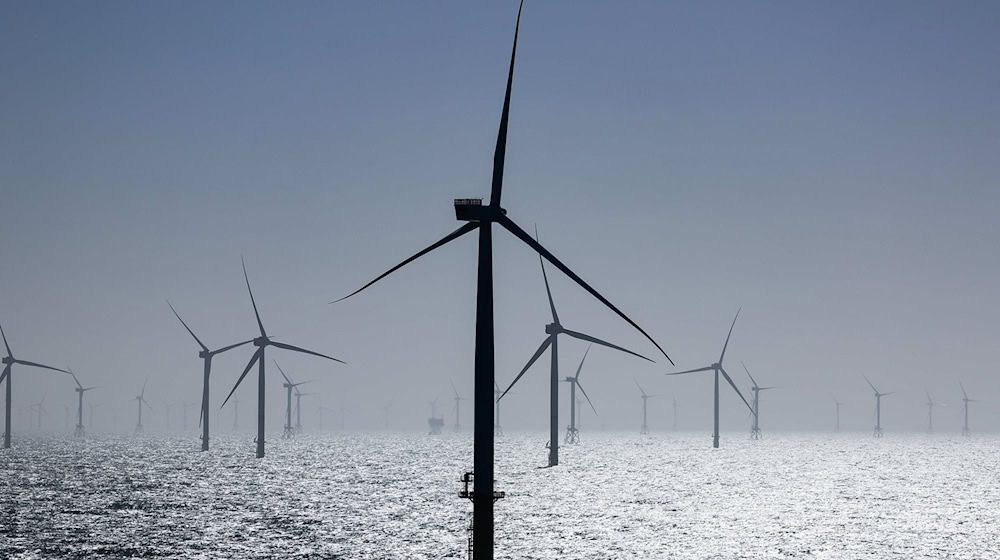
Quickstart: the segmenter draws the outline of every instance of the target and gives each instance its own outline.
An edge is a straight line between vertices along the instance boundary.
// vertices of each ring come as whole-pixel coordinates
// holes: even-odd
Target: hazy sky
[[[350,301],[327,305],[456,227],[452,198],[487,195],[516,3],[308,2],[290,3],[6,2],[0,10],[0,320],[18,357],[76,369],[106,412],[118,407],[122,430],[134,423],[133,396],[149,376],[148,398],[160,413],[164,402],[199,401],[201,366],[196,346],[168,310],[167,298],[211,347],[251,337],[256,330],[239,264],[244,254],[265,325],[278,339],[343,358],[349,367],[278,351],[268,352],[270,411],[280,410],[281,388],[272,357],[299,379],[315,379],[306,415],[313,422],[316,405],[347,406],[349,427],[381,427],[384,404],[392,402],[395,428],[425,429],[428,399],[450,397],[449,379],[471,397],[476,247],[473,235],[439,250]],[[833,422],[832,392],[844,402],[844,429],[871,429],[873,400],[862,373],[888,392],[882,421],[888,430],[924,428],[924,390],[951,406],[936,412],[939,430],[960,428],[960,378],[976,399],[972,429],[1000,429],[1000,382],[995,351],[1000,334],[1000,103],[1000,5],[994,2],[528,2],[524,10],[512,102],[503,206],[525,228],[538,224],[544,244],[651,333],[685,370],[715,361],[734,312],[741,306],[726,365],[745,388],[742,359],[763,384],[781,386],[763,397],[763,429],[829,429]],[[581,377],[601,416],[585,415],[582,426],[638,429],[640,402],[632,378],[666,399],[649,403],[652,428],[669,428],[668,398],[677,396],[681,428],[711,431],[711,376],[664,377],[669,367],[594,348]],[[497,378],[505,386],[542,340],[548,311],[536,256],[504,231],[495,232]],[[656,357],[650,344],[559,273],[550,274],[562,324]],[[506,427],[543,428],[547,422],[547,360],[541,360],[503,402]],[[74,400],[71,380],[22,367],[14,371],[15,415],[48,392],[49,427],[62,430],[63,405]],[[215,361],[213,408],[217,408],[252,352],[244,348]],[[723,403],[723,429],[748,430],[747,414],[728,390]],[[563,370],[574,370],[587,345],[564,338],[560,346]],[[249,406],[257,391],[249,383],[237,393]],[[471,404],[463,408],[464,425],[472,425]]]

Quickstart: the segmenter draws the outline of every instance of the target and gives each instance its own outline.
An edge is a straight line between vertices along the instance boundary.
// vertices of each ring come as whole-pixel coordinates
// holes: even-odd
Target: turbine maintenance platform
[[[470,488],[470,484],[474,485],[474,472],[465,472],[460,481],[464,485],[463,490],[459,491],[458,496],[472,501],[474,498],[474,492]],[[468,532],[467,556],[469,560],[473,560],[474,556],[473,545],[473,521],[470,517]],[[505,492],[501,491],[493,491],[493,498],[494,504],[497,500],[505,498]]]

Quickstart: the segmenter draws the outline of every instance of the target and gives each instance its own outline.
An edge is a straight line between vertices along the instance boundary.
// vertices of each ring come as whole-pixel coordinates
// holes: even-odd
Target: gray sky
[[[199,399],[201,366],[194,344],[163,302],[168,297],[210,347],[252,337],[255,327],[239,264],[244,253],[266,327],[281,340],[341,357],[349,367],[271,351],[269,393],[278,408],[281,387],[271,357],[322,395],[307,407],[347,405],[353,427],[381,427],[384,403],[393,402],[396,427],[423,428],[429,398],[450,396],[449,379],[471,397],[476,243],[471,236],[433,253],[349,302],[326,305],[456,227],[451,198],[487,195],[516,7],[514,3],[88,3],[8,2],[0,18],[0,209],[0,320],[18,357],[76,369],[85,383],[110,387],[92,395],[132,423],[132,397],[148,375],[151,403]],[[871,429],[873,400],[861,373],[889,392],[883,417],[886,429],[923,429],[925,389],[950,406],[937,414],[939,429],[960,428],[960,377],[975,398],[973,429],[1000,429],[1000,387],[995,362],[1000,276],[1000,134],[1000,6],[992,2],[529,3],[525,5],[512,100],[504,205],[525,229],[538,223],[544,244],[648,330],[685,370],[715,360],[734,312],[744,307],[727,356],[728,371],[744,383],[743,359],[763,384],[779,386],[762,403],[763,428],[829,429],[833,422],[832,392],[845,402],[844,428]],[[665,378],[667,368],[595,348],[582,378],[602,417],[584,416],[583,426],[637,429],[639,400],[631,379],[681,404],[681,428],[710,431],[711,377]],[[510,381],[541,341],[548,312],[536,256],[506,233],[498,231],[495,254],[498,381]],[[550,275],[563,324],[655,357],[655,348],[556,271]],[[504,400],[507,427],[543,428],[547,421],[547,361],[542,360]],[[19,367],[14,380],[15,410],[48,394],[51,428],[62,428],[62,404],[73,400],[70,380]],[[244,349],[215,361],[214,398],[224,397],[251,353]],[[727,391],[722,427],[744,431],[747,415]],[[561,368],[574,370],[586,345],[563,339]],[[669,426],[666,402],[650,403],[653,429]],[[248,404],[256,395],[250,383],[238,393]]]

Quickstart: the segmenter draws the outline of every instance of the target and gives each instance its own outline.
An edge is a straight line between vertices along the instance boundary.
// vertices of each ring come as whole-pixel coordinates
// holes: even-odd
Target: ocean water
[[[864,433],[765,433],[765,439],[751,442],[745,433],[723,434],[722,449],[712,450],[708,433],[621,433],[581,431],[582,443],[561,448],[561,466],[545,469],[545,433],[506,433],[497,442],[497,489],[508,493],[496,506],[496,557],[509,559],[708,558],[947,558],[1000,559],[1000,437],[887,433],[880,441]],[[13,449],[0,451],[0,558],[291,558],[408,559],[464,558],[471,503],[458,497],[460,475],[471,468],[471,434],[445,434],[435,437],[418,432],[347,432],[269,440],[267,458],[254,460],[251,435],[220,435],[209,452],[199,453],[197,435],[89,436],[81,440],[18,436]]]

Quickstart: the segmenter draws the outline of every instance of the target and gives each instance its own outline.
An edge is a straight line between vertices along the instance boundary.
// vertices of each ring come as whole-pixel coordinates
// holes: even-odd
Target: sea
[[[878,440],[869,433],[767,433],[755,442],[745,433],[723,433],[721,448],[713,450],[709,433],[581,432],[581,443],[560,447],[560,466],[548,469],[545,432],[507,432],[496,439],[496,489],[506,493],[496,504],[496,559],[1000,559],[1000,436],[887,432]],[[472,503],[460,497],[462,474],[472,467],[472,433],[376,432],[301,433],[293,439],[270,438],[265,459],[255,459],[252,434],[219,434],[209,452],[200,452],[197,434],[90,435],[79,438],[15,434],[14,448],[0,451],[0,559],[190,558],[195,559],[467,559]]]

